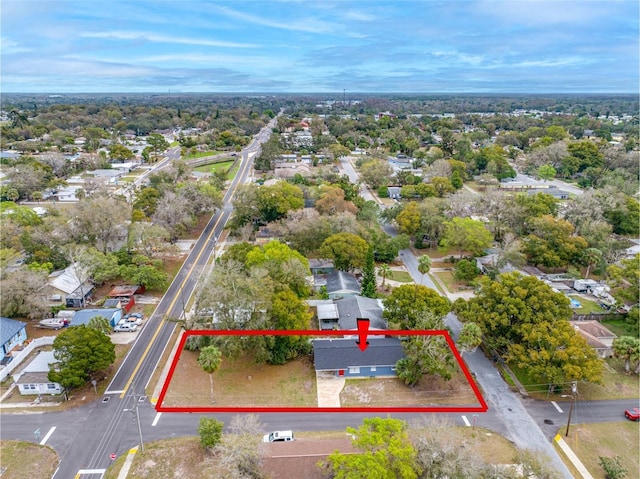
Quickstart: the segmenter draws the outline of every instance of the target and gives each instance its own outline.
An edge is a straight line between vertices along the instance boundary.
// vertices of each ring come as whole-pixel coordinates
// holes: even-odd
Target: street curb
[[[561,436],[560,434],[557,434],[554,439],[558,445],[581,475],[585,479],[594,479],[580,460]]]
[[[123,465],[118,475],[118,479],[126,479],[128,475],[130,469],[134,458],[138,450],[138,445],[128,451],[127,457],[126,457]]]
[[[150,401],[154,406],[157,404],[162,387],[163,387],[168,375],[170,367],[175,356],[183,334],[185,333],[184,329],[181,329],[170,354],[159,378],[154,388],[152,396]]]

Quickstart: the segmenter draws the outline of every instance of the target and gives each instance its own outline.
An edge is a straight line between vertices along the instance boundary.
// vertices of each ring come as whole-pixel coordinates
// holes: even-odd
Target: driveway
[[[345,378],[336,376],[332,373],[316,372],[317,391],[318,401],[318,407],[333,407],[340,408],[340,398],[339,396],[345,384]]]

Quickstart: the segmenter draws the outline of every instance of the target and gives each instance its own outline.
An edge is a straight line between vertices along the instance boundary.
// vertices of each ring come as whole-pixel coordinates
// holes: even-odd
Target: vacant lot
[[[450,382],[438,377],[424,377],[419,384],[412,388],[407,387],[398,378],[352,379],[347,379],[344,388],[340,395],[341,405],[347,407],[371,406],[376,407],[423,407],[453,405],[478,405],[478,402],[464,375],[458,374]]]
[[[585,424],[572,426],[568,437],[564,436],[565,430],[561,429],[560,433],[595,479],[605,479],[605,474],[599,463],[599,456],[608,457],[621,456],[623,466],[628,470],[628,478],[640,478],[640,437],[638,429],[638,424],[630,421],[615,423],[607,423]]]
[[[309,359],[303,358],[278,366],[264,364],[256,365],[251,358],[245,356],[235,359],[223,359],[220,369],[213,374],[213,401],[212,401],[209,375],[202,370],[197,362],[198,352],[184,351],[181,356],[164,401],[164,406],[239,407],[317,407],[317,398],[315,372]]]
[[[4,479],[14,479],[47,477],[51,477],[54,472],[58,462],[57,454],[50,448],[46,446],[41,446],[27,442],[7,440],[2,440],[0,443],[0,476]]]

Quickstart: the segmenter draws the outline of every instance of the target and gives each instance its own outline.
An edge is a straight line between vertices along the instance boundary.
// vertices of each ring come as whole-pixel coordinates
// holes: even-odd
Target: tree
[[[48,298],[45,293],[47,282],[47,273],[42,270],[34,270],[24,267],[20,267],[9,275],[4,275],[0,282],[0,290],[2,293],[2,299],[0,302],[0,314],[4,317],[12,318],[21,317],[36,318],[44,316],[47,311],[50,311]]]
[[[582,258],[583,252],[588,246],[584,239],[574,235],[574,227],[566,220],[555,218],[550,215],[543,215],[529,220],[531,233],[523,239],[522,250],[529,262],[535,265],[543,265],[547,267],[563,267],[570,263],[577,264]]]
[[[275,294],[272,300],[272,304],[270,314],[273,327],[277,330],[305,330],[309,329],[312,315],[306,303],[299,298],[290,290],[285,290]],[[305,349],[309,344],[306,337],[302,336],[296,336],[279,335],[269,338],[273,340],[269,345],[269,357],[267,361],[272,364],[283,364],[288,361],[297,357],[300,353],[305,352]]]
[[[222,432],[224,425],[224,423],[213,418],[202,416],[199,422],[198,433],[200,437],[200,442],[202,446],[208,449],[212,449],[219,444],[222,436]]]
[[[264,429],[264,425],[260,424],[258,416],[253,414],[232,416],[229,427],[230,432],[222,436],[222,440],[216,445],[213,452],[218,461],[217,470],[219,477],[234,479],[242,479],[251,478],[260,479],[262,475],[261,458],[261,433]]]
[[[463,259],[455,263],[453,277],[458,282],[471,282],[478,276],[480,272],[474,260]]]
[[[82,386],[90,379],[97,377],[96,374],[110,366],[115,360],[115,346],[107,335],[100,331],[83,325],[70,327],[59,334],[54,340],[53,344],[54,356],[57,361],[52,367],[48,374],[49,381],[59,383],[66,391]]]
[[[599,264],[602,260],[603,255],[602,251],[596,248],[586,248],[583,253],[583,260],[587,265],[587,269],[585,274],[585,278],[589,277],[590,270],[592,266]]]
[[[129,276],[129,280],[134,284],[142,285],[151,290],[162,290],[168,285],[168,276],[169,275],[152,264],[143,264],[135,267],[133,274]]]
[[[545,182],[554,178],[556,177],[557,171],[553,166],[549,164],[545,164],[545,165],[540,166],[537,171],[538,176],[545,181]]]
[[[87,327],[95,329],[105,334],[105,335],[110,333],[112,328],[108,318],[101,316],[92,317],[87,325]]]
[[[222,362],[222,355],[219,349],[212,344],[201,349],[198,359],[198,363],[204,371],[209,374],[210,384],[211,402],[214,403],[213,394],[213,375],[219,368]]]
[[[421,216],[417,202],[409,202],[396,217],[396,222],[398,225],[399,232],[412,237],[421,229]]]
[[[456,364],[453,355],[447,342],[442,336],[412,336],[402,342],[405,357],[396,362],[397,377],[410,387],[416,386],[425,374],[436,375],[446,380],[450,380]],[[443,325],[437,328],[429,328],[432,329],[442,329]],[[419,324],[416,328],[424,329]]]
[[[482,222],[474,220],[470,218],[461,218],[457,217],[444,223],[445,230],[444,235],[440,243],[443,247],[447,248],[458,247],[460,252],[460,258],[464,250],[471,253],[475,256],[479,256],[483,254],[485,249],[489,248],[493,241],[493,236],[486,228]]]
[[[431,258],[427,255],[423,255],[419,257],[418,262],[418,270],[421,274],[421,284],[423,283],[424,275],[428,273],[430,271],[431,265]]]
[[[391,273],[391,269],[387,263],[382,263],[378,268],[378,274],[383,277],[382,278],[382,285],[381,285],[384,289],[387,276]]]
[[[319,251],[319,255],[324,258],[333,260],[336,269],[344,271],[350,271],[356,268],[361,268],[364,266],[369,246],[363,238],[355,234],[349,233],[337,233],[327,238],[322,244]]]
[[[309,287],[307,283],[307,278],[309,274],[309,264],[307,259],[299,252],[291,248],[286,244],[276,240],[273,240],[262,246],[255,247],[246,253],[245,266],[250,269],[258,267],[266,268],[271,278],[281,284],[285,285],[300,297],[307,297],[309,293]]]
[[[95,245],[96,249],[105,253],[115,248],[119,238],[125,236],[127,224],[131,217],[131,208],[125,201],[118,199],[95,194],[79,202],[74,206],[72,215],[73,219],[71,223],[72,233],[77,243]]]
[[[624,479],[627,477],[628,471],[622,464],[622,458],[619,456],[611,457],[607,457],[599,456],[599,464],[603,469],[605,473],[605,479]]]
[[[615,357],[624,360],[626,374],[630,374],[630,366],[631,362],[636,363],[635,372],[636,374],[640,374],[640,338],[629,336],[622,336],[615,339],[612,344],[612,347]]]
[[[475,322],[465,322],[460,331],[457,342],[458,349],[462,352],[473,352],[482,342],[482,330]]]
[[[372,189],[375,190],[382,186],[388,185],[394,171],[387,161],[379,159],[372,159],[361,165],[359,170],[361,179]]]
[[[117,162],[124,162],[134,157],[135,155],[130,149],[123,145],[118,143],[113,143],[109,149],[109,155],[111,159]]]
[[[352,443],[355,448],[363,452],[356,454],[344,454],[337,452],[332,453],[324,464],[331,470],[332,476],[336,479],[359,479],[365,477],[381,479],[417,479],[421,471],[416,461],[416,452],[409,438],[406,422],[397,419],[387,418],[365,418],[362,425],[357,429],[349,427],[346,432],[352,436]]]
[[[302,190],[296,185],[291,184],[285,181],[280,181],[271,186],[259,186],[256,193],[256,204],[260,220],[267,223],[283,218],[290,211],[303,208],[304,204],[304,199]]]
[[[437,323],[441,321],[451,309],[451,304],[449,300],[432,289],[422,285],[408,284],[404,284],[399,287],[394,289],[390,295],[383,300],[384,308],[383,316],[388,322],[391,329],[419,329],[418,325],[423,318],[427,315]],[[429,329],[441,329],[438,327],[433,327]]]
[[[316,209],[320,214],[333,215],[337,213],[347,211],[353,214],[357,213],[358,209],[353,202],[345,200],[345,192],[341,188],[337,187],[329,187],[323,191],[322,196],[316,201],[315,206]]]
[[[164,136],[158,133],[151,133],[147,138],[147,142],[151,148],[154,155],[154,161],[157,161],[159,153],[163,152],[170,146],[164,137]]]
[[[367,254],[366,259],[365,265],[363,269],[363,275],[361,288],[361,292],[362,296],[372,298],[376,298],[376,292],[377,286],[376,282],[375,267],[373,251],[373,247],[369,247]]]

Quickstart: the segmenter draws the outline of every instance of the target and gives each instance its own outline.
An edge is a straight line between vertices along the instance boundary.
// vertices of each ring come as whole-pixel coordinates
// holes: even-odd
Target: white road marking
[[[466,426],[470,427],[471,425],[466,416],[464,415],[461,416]]]
[[[44,437],[40,443],[40,445],[44,445],[56,429],[56,428],[57,427],[53,426]]]
[[[153,423],[152,421],[152,426],[156,426],[162,414],[161,412],[158,412],[155,417]]]
[[[559,411],[557,412],[563,413],[563,411],[555,401],[551,401],[551,404]]]
[[[104,474],[106,471],[106,469],[80,469],[77,474],[77,475],[90,474]]]
[[[118,391],[111,390],[107,390],[109,391],[105,391],[103,394],[107,395],[110,394],[120,394],[124,391],[122,390],[116,390]]]

